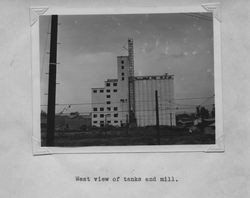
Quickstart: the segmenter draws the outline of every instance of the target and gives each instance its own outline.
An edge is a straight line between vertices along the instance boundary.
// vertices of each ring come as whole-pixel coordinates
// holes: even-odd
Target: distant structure
[[[68,114],[70,115],[63,115],[59,114],[55,115],[55,129],[56,131],[60,131],[75,130],[75,131],[85,129],[91,126],[91,116],[90,114],[84,115],[77,115],[73,113]],[[42,132],[46,131],[47,127],[47,114],[44,112],[42,112],[41,115],[41,132]]]
[[[92,126],[103,127],[107,125],[120,126],[148,126],[156,124],[155,90],[158,90],[159,124],[162,125],[167,125],[172,126],[176,125],[175,119],[174,94],[174,85],[173,83],[174,79],[173,75],[163,74],[165,75],[147,76],[134,76],[134,62],[133,39],[128,39],[128,56],[117,56],[117,79],[106,79],[104,88],[92,88],[91,94],[92,98]]]

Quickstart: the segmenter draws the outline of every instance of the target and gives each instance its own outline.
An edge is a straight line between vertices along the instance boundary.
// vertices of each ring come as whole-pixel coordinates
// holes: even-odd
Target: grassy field
[[[157,145],[157,133],[155,127],[139,127],[130,129],[124,128],[100,128],[90,129],[87,131],[57,131],[55,135],[55,146],[64,147],[94,146],[115,146],[144,145]],[[189,134],[188,129],[182,128],[172,127],[160,127],[160,139],[161,145],[174,145],[197,144],[215,144],[215,132],[212,130],[197,131]],[[45,144],[45,137],[46,133],[42,131],[42,146],[46,145]]]

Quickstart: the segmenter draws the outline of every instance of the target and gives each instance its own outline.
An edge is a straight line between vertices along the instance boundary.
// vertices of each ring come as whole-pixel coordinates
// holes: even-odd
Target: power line
[[[203,99],[212,98],[215,96],[213,95],[214,96],[202,97],[196,97],[190,98],[192,97],[188,98],[176,98],[173,100],[190,100]]]
[[[90,113],[97,114],[103,114],[120,113],[128,113],[128,110],[104,110],[106,111],[102,110],[104,111],[92,111],[80,112],[76,111],[80,114],[92,114]],[[159,109],[160,113],[161,113],[165,111],[169,111],[173,110],[177,111],[186,110],[195,110],[196,108],[196,106],[192,107],[177,107],[161,108]],[[137,108],[136,114],[143,112],[155,112],[155,111],[154,107],[153,109],[149,109],[139,110]],[[61,115],[67,115],[67,114],[69,115],[75,112],[67,113],[65,113],[61,111],[60,111],[56,114]],[[208,106],[207,104],[206,106]],[[141,114],[140,116],[142,116]]]
[[[83,114],[92,114],[90,113],[97,114],[109,114],[113,113],[111,114],[120,113],[128,113],[128,110],[121,110],[113,111],[115,110],[111,110],[109,111],[94,111],[78,112],[76,113]],[[196,108],[187,107],[185,108],[177,108],[179,109],[173,108],[159,108],[159,111],[174,110],[181,110],[194,109]],[[137,114],[139,112],[155,112],[155,108],[151,109],[139,110],[137,110]],[[67,113],[63,113],[59,112],[58,115],[73,115],[71,114],[75,112]]]
[[[58,106],[63,106],[70,105],[74,106],[79,105],[92,105],[103,104],[107,105],[107,103],[91,103],[87,102],[89,103],[60,103],[55,105]],[[213,98],[215,96],[211,96],[207,97],[203,97],[187,98],[178,98],[172,99],[172,101],[177,100],[193,100]],[[155,102],[155,100],[138,100],[135,102]],[[113,104],[125,104],[128,102],[120,102],[122,101],[118,102],[119,101],[115,102],[110,102]],[[41,104],[43,105],[39,105],[42,106],[48,106],[45,104]],[[163,101],[171,104],[173,104],[173,103],[165,101]]]

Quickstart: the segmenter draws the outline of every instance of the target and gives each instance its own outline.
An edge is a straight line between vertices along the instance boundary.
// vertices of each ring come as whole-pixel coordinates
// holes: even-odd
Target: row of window
[[[100,89],[99,92],[100,93],[104,93],[104,89]],[[112,91],[109,89],[107,89],[106,92],[109,93]],[[97,90],[95,89],[94,88],[93,93],[97,93]],[[117,89],[113,89],[113,92],[117,92]]]
[[[112,86],[111,85],[111,83],[107,82],[106,85],[108,87]],[[117,86],[117,83],[115,82],[114,81],[113,86]]]
[[[94,106],[93,111],[98,111],[98,109],[99,108],[95,107]],[[118,111],[118,107],[114,107],[113,109],[114,111]],[[104,111],[104,107],[100,107],[100,111]],[[107,107],[107,111],[111,111],[111,107]]]
[[[98,121],[93,121],[94,124],[98,124]],[[104,121],[99,121],[100,124],[104,124]],[[108,124],[111,124],[113,122],[111,121],[107,121]],[[118,121],[116,120],[114,120],[113,123],[118,123]]]
[[[121,74],[122,78],[122,82],[124,79],[124,75],[125,75],[123,71]],[[124,66],[120,67],[123,69],[124,69]]]
[[[121,78],[123,82],[124,80],[124,73],[123,72],[121,73],[122,77],[123,78]],[[122,65],[121,67],[122,71],[124,69],[124,65]],[[121,60],[121,64],[124,64],[124,60]]]
[[[107,117],[111,117],[111,114],[104,114],[106,115],[102,114],[99,114],[100,119],[101,118],[104,118],[106,116]],[[97,118],[98,116],[98,114],[93,114],[93,118]],[[118,117],[118,113],[117,113],[112,116],[114,117]]]

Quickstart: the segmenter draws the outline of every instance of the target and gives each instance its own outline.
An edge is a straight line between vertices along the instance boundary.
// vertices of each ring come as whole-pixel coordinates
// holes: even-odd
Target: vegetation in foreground
[[[55,146],[64,147],[94,146],[120,146],[143,145],[158,145],[157,140],[157,132],[155,126],[151,126],[147,127],[141,127],[131,128],[121,127],[89,128],[84,130],[74,131],[56,131],[55,136]],[[190,132],[190,129],[185,127],[174,127],[164,126],[160,128],[160,139],[161,145],[174,145],[211,144],[215,144],[215,129],[211,127],[206,127],[203,129],[197,129]],[[45,139],[46,131],[42,131],[42,146],[45,146]]]

